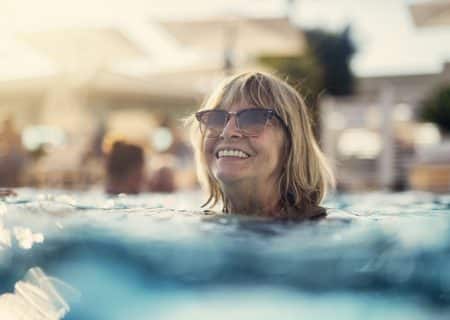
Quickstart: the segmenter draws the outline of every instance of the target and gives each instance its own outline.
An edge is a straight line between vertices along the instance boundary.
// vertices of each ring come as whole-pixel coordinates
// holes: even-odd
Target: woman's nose
[[[233,115],[230,115],[230,117],[223,130],[220,136],[224,138],[239,137],[243,136],[242,135],[242,134],[238,127],[237,128],[236,117],[233,113]]]

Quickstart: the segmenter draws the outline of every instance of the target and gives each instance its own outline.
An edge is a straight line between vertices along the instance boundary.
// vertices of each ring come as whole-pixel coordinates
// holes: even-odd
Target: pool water
[[[331,196],[326,202],[330,218],[317,222],[297,223],[275,223],[253,217],[203,214],[198,207],[204,197],[197,192],[166,195],[150,194],[109,198],[100,192],[70,193],[56,190],[44,192],[30,189],[20,189],[18,197],[0,200],[0,319],[202,319],[450,319],[450,195],[439,195],[421,192],[348,194]]]

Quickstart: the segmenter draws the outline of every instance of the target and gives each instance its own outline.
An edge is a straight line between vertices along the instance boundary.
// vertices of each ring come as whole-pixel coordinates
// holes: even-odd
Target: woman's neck
[[[279,216],[282,210],[277,190],[270,190],[263,186],[250,183],[245,183],[241,182],[228,185],[223,185],[222,188],[224,194],[225,206],[227,212],[237,213],[247,215],[270,216]]]

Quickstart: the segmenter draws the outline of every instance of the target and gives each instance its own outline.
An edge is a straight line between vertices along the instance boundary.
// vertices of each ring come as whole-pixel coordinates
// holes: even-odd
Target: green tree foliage
[[[322,89],[323,77],[323,73],[322,68],[312,53],[309,51],[305,53],[306,54],[287,57],[269,56],[264,56],[260,57],[260,62],[272,68],[289,83],[304,97],[306,104],[309,108],[309,111],[313,125],[314,130],[317,138],[319,135],[320,129],[318,125],[319,113],[317,106],[317,102],[320,90]]]
[[[288,56],[261,56],[259,60],[263,64],[268,66],[276,71],[278,75],[284,78],[301,93],[310,109],[313,120],[318,124],[318,112],[317,103],[321,93],[326,93],[337,96],[346,95],[353,93],[354,82],[354,78],[350,68],[350,60],[355,51],[355,48],[350,36],[350,28],[346,27],[341,33],[334,33],[318,29],[306,30],[305,35],[307,42],[307,49],[300,55]],[[317,134],[320,130],[318,126],[314,126]]]
[[[319,29],[312,29],[304,32],[307,43],[307,48],[305,52],[300,55],[290,56],[264,56],[260,57],[260,62],[276,70],[279,75],[286,77],[288,81],[296,87],[300,89],[301,93],[305,96],[310,104],[315,105],[318,96],[323,92],[336,96],[349,95],[353,93],[354,85],[354,77],[350,67],[350,61],[356,50],[350,35],[350,27],[346,27],[343,31],[335,33]]]
[[[312,51],[321,65],[323,70],[323,86],[328,94],[336,96],[343,96],[352,94],[354,87],[354,78],[350,66],[351,59],[355,52],[355,47],[351,38],[350,27],[348,26],[341,32],[336,33],[326,31],[319,29],[314,29],[305,31],[307,42]]]
[[[261,56],[259,61],[277,71],[277,73],[294,87],[306,98],[308,105],[314,106],[316,101],[315,101],[319,93],[323,87],[323,73],[322,68],[313,54],[309,51],[304,54],[286,57],[286,56]]]
[[[439,126],[444,131],[450,132],[450,84],[436,90],[422,103],[421,114],[421,118],[426,121],[432,122]]]

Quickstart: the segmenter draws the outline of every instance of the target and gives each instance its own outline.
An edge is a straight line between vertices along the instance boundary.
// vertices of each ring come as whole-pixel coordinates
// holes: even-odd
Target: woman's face
[[[285,140],[285,134],[280,125],[276,123],[277,120],[273,118],[266,126],[263,132],[256,137],[249,137],[242,134],[236,126],[235,116],[231,116],[222,133],[219,137],[211,138],[205,136],[204,149],[207,165],[215,178],[223,185],[244,181],[254,185],[259,189],[262,187],[275,187],[277,180],[281,173]],[[237,112],[241,110],[251,108],[249,105],[237,104],[226,110],[232,112]]]

